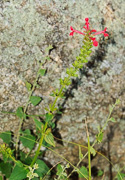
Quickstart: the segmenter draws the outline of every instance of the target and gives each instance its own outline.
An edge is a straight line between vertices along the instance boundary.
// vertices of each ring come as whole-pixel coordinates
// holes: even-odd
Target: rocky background
[[[117,171],[125,165],[125,158],[124,154],[125,148],[125,63],[125,4],[124,0],[106,0],[104,1],[98,0],[19,0],[0,0],[0,67],[1,71],[0,78],[0,110],[15,112],[17,107],[25,105],[28,97],[24,81],[26,80],[33,84],[38,68],[37,60],[42,62],[45,48],[50,44],[54,47],[50,53],[51,60],[47,62],[44,66],[47,70],[47,74],[39,80],[40,88],[36,89],[34,94],[43,98],[43,101],[35,109],[31,105],[29,113],[34,114],[40,114],[45,112],[44,109],[52,99],[49,95],[54,88],[59,87],[59,77],[64,77],[65,73],[67,67],[71,66],[76,57],[79,53],[82,45],[82,35],[76,34],[72,37],[69,36],[71,26],[78,30],[83,31],[84,20],[87,16],[90,20],[90,26],[98,31],[103,30],[106,26],[108,29],[109,37],[105,39],[100,35],[97,39],[99,40],[99,47],[93,47],[93,52],[89,61],[80,72],[78,78],[73,80],[71,85],[68,89],[66,99],[58,102],[63,108],[63,114],[57,117],[57,127],[53,135],[61,138],[66,141],[71,141],[86,145],[86,135],[85,120],[87,120],[92,143],[94,141],[98,125],[103,125],[109,113],[109,105],[114,103],[118,97],[121,102],[115,109],[112,115],[116,120],[116,123],[110,123],[105,132],[104,140],[102,144],[96,146],[96,149],[102,153],[112,161],[115,167],[112,167],[108,161],[99,155],[92,159],[93,177],[96,179],[98,168],[105,172],[105,179],[113,179]],[[78,147],[64,142],[61,146],[58,142],[56,151],[76,165],[78,161]],[[16,133],[20,121],[15,116],[0,113],[0,132],[10,130]],[[57,155],[47,151],[45,159],[53,165],[61,159]],[[25,128],[34,128],[32,119],[25,122]],[[81,165],[87,165],[85,159]],[[82,153],[85,153],[85,148]]]

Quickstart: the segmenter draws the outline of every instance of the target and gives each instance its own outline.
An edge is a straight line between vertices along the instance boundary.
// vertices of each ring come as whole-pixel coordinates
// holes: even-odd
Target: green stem
[[[57,155],[63,159],[72,166],[75,170],[76,171],[80,174],[86,179],[88,180],[82,172],[75,166],[69,161],[64,157],[57,152],[56,152],[52,149],[49,147],[47,147],[47,148]],[[68,177],[67,176],[67,178],[68,178]]]
[[[103,130],[106,126],[111,115],[116,105],[116,102],[113,106],[112,111],[111,110],[104,125],[100,132],[103,132]],[[77,168],[82,161],[88,154],[88,151],[83,157],[77,164],[76,166]],[[68,179],[72,174],[74,171],[75,173],[75,170],[74,168],[68,176]],[[95,140],[91,147],[94,147],[97,142],[97,140]]]
[[[112,108],[112,109],[109,114],[106,121],[101,130],[100,133],[102,133],[104,129],[107,125],[108,122],[114,109],[116,105],[116,103],[115,103]]]
[[[59,97],[59,96],[57,96],[54,101],[52,105],[52,110],[53,110],[57,101]],[[63,85],[60,89],[59,94],[60,95],[62,92],[64,88]]]
[[[14,157],[10,155],[11,160],[15,163],[17,163],[17,162]]]
[[[41,137],[39,143],[39,145],[37,149],[36,153],[32,162],[30,166],[32,167],[36,161],[40,151],[40,149],[42,145],[44,138],[44,134],[47,128],[48,123],[46,122],[44,126],[43,131],[41,133]]]
[[[30,98],[32,95],[32,94],[36,87],[39,76],[39,73],[40,67],[39,70],[38,70],[36,78],[33,84],[33,86],[29,94],[28,100],[24,109],[24,115],[26,113],[28,106],[30,103]],[[21,120],[20,118],[20,121],[18,131],[16,142],[16,151],[17,153],[19,140],[20,134],[20,130],[22,126],[24,119],[23,117]]]

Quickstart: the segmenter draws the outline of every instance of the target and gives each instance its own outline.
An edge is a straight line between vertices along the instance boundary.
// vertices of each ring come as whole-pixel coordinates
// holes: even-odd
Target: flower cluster
[[[29,179],[30,180],[35,177],[38,177],[38,174],[33,172],[35,171],[34,170],[38,169],[38,167],[39,169],[38,164],[35,163],[33,167],[30,167],[29,165],[29,170],[30,170],[27,175],[27,179],[28,177]]]
[[[98,46],[98,42],[97,42],[95,37],[93,36],[100,34],[104,34],[104,37],[109,36],[106,32],[107,28],[106,28],[102,31],[97,32],[95,29],[93,29],[91,30],[89,26],[89,18],[85,18],[86,23],[84,24],[86,25],[82,27],[85,29],[84,33],[81,32],[77,30],[73,29],[72,25],[70,28],[72,32],[71,31],[70,36],[73,36],[74,32],[81,34],[85,36],[86,34],[86,32],[89,36],[89,37],[92,41],[94,46]],[[94,31],[94,35],[93,33]]]

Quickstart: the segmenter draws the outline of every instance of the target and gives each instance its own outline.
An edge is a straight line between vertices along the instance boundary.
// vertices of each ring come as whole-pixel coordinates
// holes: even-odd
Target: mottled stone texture
[[[58,78],[64,76],[66,67],[70,66],[80,51],[79,49],[82,44],[82,36],[76,33],[73,37],[69,37],[70,24],[76,29],[82,31],[85,17],[89,17],[90,21],[90,25],[93,29],[102,30],[106,27],[108,28],[109,38],[104,40],[102,36],[98,37],[99,41],[99,47],[93,47],[93,52],[89,62],[79,73],[79,78],[75,79],[70,87],[68,88],[66,100],[58,101],[63,107],[63,115],[59,116],[57,125],[58,131],[64,140],[70,141],[74,141],[78,143],[86,144],[86,138],[85,119],[87,119],[89,129],[91,137],[91,143],[94,140],[98,125],[103,125],[108,115],[109,108],[109,104],[113,104],[118,97],[122,101],[115,109],[112,115],[118,121],[114,124],[110,123],[106,131],[104,143],[96,147],[112,160],[115,165],[116,169],[111,169],[113,173],[125,163],[124,151],[125,147],[124,136],[125,138],[125,48],[125,40],[124,42],[125,32],[124,30],[125,26],[125,4],[124,0],[107,0],[103,1],[99,0],[49,0],[2,0],[0,3],[0,67],[1,71],[0,80],[0,109],[6,111],[15,111],[17,107],[25,104],[28,96],[24,81],[26,80],[32,83],[35,77],[38,67],[37,60],[42,61],[44,50],[50,43],[54,47],[50,54],[51,60],[44,65],[47,69],[47,73],[45,77],[41,78],[39,82],[40,88],[36,90],[34,94],[43,97],[44,101],[34,109],[31,105],[30,113],[44,113],[44,108],[52,99],[49,95],[52,90],[59,86]],[[19,121],[15,116],[9,115],[1,114],[0,131],[7,130],[11,130],[15,132],[18,126]],[[70,145],[66,147],[61,146],[57,151],[69,159],[75,164],[78,160],[78,148]],[[103,158],[97,157],[92,160],[92,165],[97,168],[101,167],[105,172],[109,172],[109,163]],[[58,157],[48,153],[47,156],[52,159],[51,163],[53,164],[58,161]],[[33,122],[30,119],[26,126],[32,127]],[[68,143],[63,144],[67,146]]]

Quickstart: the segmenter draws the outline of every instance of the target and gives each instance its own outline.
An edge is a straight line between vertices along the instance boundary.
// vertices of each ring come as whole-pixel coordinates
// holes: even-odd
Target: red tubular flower
[[[73,36],[74,32],[84,35],[86,35],[81,32],[73,29],[72,25],[70,28],[70,29],[72,32],[71,31],[70,36]]]
[[[89,36],[89,38],[93,41],[93,45],[96,46],[98,46],[98,42],[97,42],[95,37],[92,37],[99,34],[104,34],[104,37],[109,36],[106,32],[107,28],[106,27],[103,31],[95,32],[97,31],[94,29],[90,30],[89,23],[89,18],[85,18],[85,23],[86,21],[85,26],[82,27],[86,30],[83,32],[88,32],[89,31],[90,38]],[[74,34],[74,32],[84,35],[85,35],[85,34],[77,30],[73,29],[72,25],[70,28],[70,29],[72,32],[68,35],[73,36]],[[94,34],[91,33],[96,32]]]

